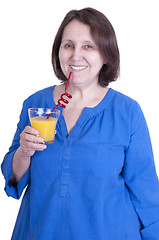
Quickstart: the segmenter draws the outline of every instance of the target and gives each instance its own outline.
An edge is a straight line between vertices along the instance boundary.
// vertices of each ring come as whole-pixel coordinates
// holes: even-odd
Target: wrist
[[[25,158],[23,159],[28,160],[29,159],[30,161],[30,157],[34,154],[35,151],[31,150],[24,150],[20,145],[19,150],[19,152],[22,158]]]

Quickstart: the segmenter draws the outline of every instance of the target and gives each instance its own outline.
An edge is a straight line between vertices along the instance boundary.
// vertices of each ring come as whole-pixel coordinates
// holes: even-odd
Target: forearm
[[[25,174],[29,168],[30,164],[30,156],[29,156],[23,151],[21,147],[19,147],[15,153],[13,158],[12,169],[11,176],[9,181],[12,185],[16,185],[22,178]]]
[[[9,182],[14,186],[15,185],[21,180],[27,171],[29,169],[31,156],[36,152],[34,151],[43,151],[46,147],[45,143],[44,145],[44,140],[40,137],[36,135],[40,133],[38,131],[34,129],[29,126],[26,126],[22,133],[20,135],[20,146],[15,153],[13,158],[12,169],[10,180]]]

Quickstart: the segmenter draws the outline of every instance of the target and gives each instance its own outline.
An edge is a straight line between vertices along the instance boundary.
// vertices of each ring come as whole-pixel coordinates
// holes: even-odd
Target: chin
[[[78,77],[80,76],[76,77],[78,76],[72,76],[71,81],[72,83],[76,84],[80,84],[84,82],[83,79],[83,77]]]

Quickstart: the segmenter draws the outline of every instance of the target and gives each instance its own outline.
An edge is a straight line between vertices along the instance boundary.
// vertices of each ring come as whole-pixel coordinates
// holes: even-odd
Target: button
[[[62,185],[60,188],[60,196],[62,197],[66,197],[67,195],[67,186]]]
[[[69,164],[68,160],[63,160],[62,164],[62,168],[68,169],[69,168]]]
[[[65,148],[63,151],[63,159],[69,159],[70,157],[70,149],[69,148]]]
[[[63,148],[62,159],[61,174],[60,191],[60,193],[59,191],[61,197],[66,197],[67,195],[68,190],[69,176],[69,163],[71,155],[70,146],[69,140],[68,142],[67,140],[64,144]]]
[[[62,184],[68,184],[68,174],[62,174],[61,183]]]

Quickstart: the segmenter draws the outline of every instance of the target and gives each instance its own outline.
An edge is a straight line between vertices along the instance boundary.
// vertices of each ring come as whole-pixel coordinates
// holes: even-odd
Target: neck
[[[76,104],[77,102],[84,106],[89,107],[93,107],[99,103],[103,98],[107,92],[108,90],[108,88],[106,87],[102,87],[98,84],[100,83],[96,83],[86,86],[80,86],[75,85],[70,82],[68,88],[67,87],[67,92],[72,95],[72,98],[70,102],[70,106]]]
[[[83,85],[81,84],[77,85],[70,82],[68,86],[68,90],[67,90],[71,95],[75,97],[77,96],[81,98],[81,99],[86,98],[89,96],[90,93],[93,97],[96,93],[96,92],[100,91],[98,90],[102,88],[98,83],[93,83],[90,85]]]

